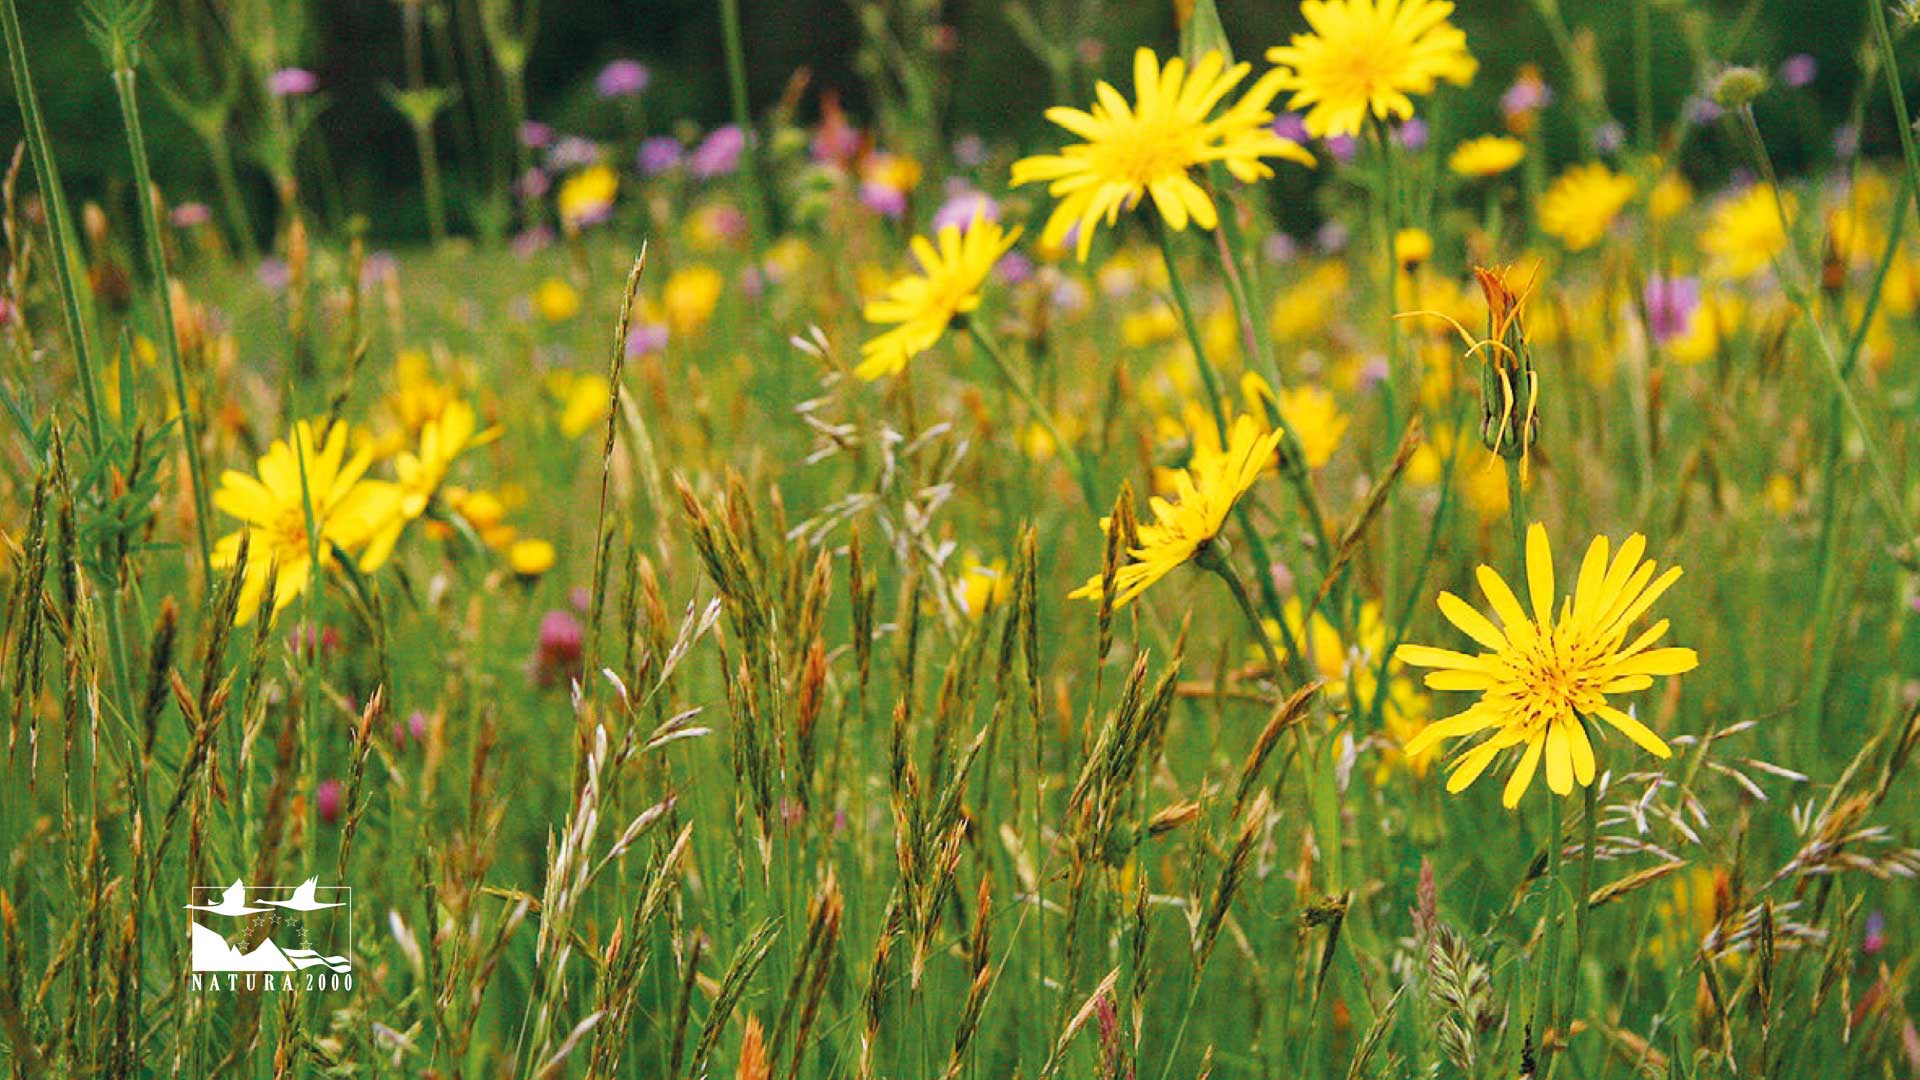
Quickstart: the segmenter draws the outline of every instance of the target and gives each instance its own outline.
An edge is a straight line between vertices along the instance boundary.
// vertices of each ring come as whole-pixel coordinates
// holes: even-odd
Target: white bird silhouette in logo
[[[219,902],[213,905],[203,905],[191,904],[184,906],[188,909],[206,911],[225,916],[238,916],[262,913],[268,908],[249,906],[246,902],[246,889],[241,879],[237,879],[225,889]]]
[[[312,911],[342,906],[343,903],[319,902],[316,897],[317,877],[310,877],[296,889],[292,898],[288,900],[261,900],[263,904],[299,911]]]

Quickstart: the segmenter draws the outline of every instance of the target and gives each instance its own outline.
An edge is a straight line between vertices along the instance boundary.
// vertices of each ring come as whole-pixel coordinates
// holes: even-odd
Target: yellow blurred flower
[[[689,336],[704,328],[713,315],[724,286],[724,280],[719,271],[705,264],[696,264],[678,270],[671,274],[663,288],[661,304],[671,333],[676,336]]]
[[[455,460],[465,451],[493,442],[501,433],[499,426],[480,431],[474,409],[467,402],[457,400],[448,404],[439,416],[427,422],[421,430],[417,452],[403,450],[395,455],[393,463],[400,497],[395,502],[392,515],[369,541],[366,558],[376,563],[385,561],[407,524],[421,516],[444,484]]]
[[[1597,162],[1572,166],[1557,178],[1542,198],[1538,210],[1540,227],[1546,234],[1558,238],[1569,251],[1580,251],[1591,247],[1601,239],[1637,191],[1637,183],[1630,177],[1616,174],[1605,165]]]
[[[609,165],[597,164],[581,170],[568,177],[561,185],[557,198],[558,211],[563,224],[570,229],[602,220],[609,215],[618,189],[618,174]]]
[[[1443,0],[1303,0],[1299,8],[1311,31],[1293,35],[1288,45],[1269,48],[1265,56],[1281,74],[1280,88],[1293,91],[1286,108],[1307,110],[1303,123],[1314,137],[1358,134],[1369,116],[1381,121],[1410,119],[1415,110],[1410,96],[1430,93],[1441,79],[1464,87],[1474,79],[1478,64],[1466,48],[1466,35],[1447,21],[1455,6]]]
[[[1448,158],[1449,168],[1458,175],[1470,178],[1486,178],[1509,171],[1521,162],[1525,155],[1525,143],[1507,136],[1489,135],[1464,141],[1455,148]]]
[[[1326,464],[1338,448],[1349,425],[1349,419],[1339,408],[1331,392],[1322,387],[1311,384],[1281,389],[1277,395],[1277,406],[1283,422],[1299,443],[1308,467],[1316,469]]]
[[[968,551],[963,557],[960,574],[954,586],[954,600],[963,613],[977,619],[987,608],[989,603],[996,608],[1004,605],[1010,594],[1011,584],[1004,559],[997,558],[989,564],[983,563],[974,552]]]
[[[1172,342],[1181,332],[1178,315],[1169,305],[1157,301],[1146,310],[1130,313],[1122,319],[1120,330],[1122,342],[1133,349]]]
[[[560,369],[548,376],[548,389],[561,407],[559,425],[566,438],[576,438],[604,422],[611,405],[611,385],[605,375],[598,373],[577,373]]]
[[[514,574],[523,578],[535,578],[544,574],[552,568],[556,560],[555,547],[546,539],[530,538],[514,541],[508,548],[507,557],[508,565]]]
[[[1648,194],[1648,213],[1651,220],[1656,223],[1670,222],[1692,204],[1693,189],[1685,177],[1676,171],[1668,171],[1661,176]]]
[[[1320,331],[1329,324],[1337,307],[1337,300],[1350,288],[1350,273],[1344,261],[1328,260],[1318,264],[1301,280],[1276,297],[1270,316],[1270,327],[1276,342],[1290,342]]]
[[[1745,191],[1722,202],[1710,213],[1698,241],[1701,252],[1708,258],[1707,275],[1722,279],[1745,278],[1771,268],[1776,258],[1785,251],[1788,241],[1786,227],[1781,217],[1782,203],[1787,214],[1793,212],[1795,201],[1791,193],[1781,193],[1777,202],[1774,187],[1765,183],[1753,185]]]
[[[1418,228],[1403,228],[1395,234],[1393,246],[1395,260],[1403,268],[1411,268],[1424,263],[1431,258],[1434,250],[1434,243],[1432,237],[1426,230]]]
[[[548,277],[536,289],[532,298],[534,308],[541,317],[550,322],[560,322],[573,318],[580,310],[581,300],[577,291],[563,279],[556,277]]]
[[[1013,186],[1042,181],[1058,201],[1042,233],[1042,246],[1057,246],[1077,227],[1077,257],[1086,260],[1097,224],[1113,225],[1122,210],[1130,210],[1150,195],[1162,221],[1175,232],[1184,230],[1189,220],[1208,231],[1217,225],[1217,210],[1210,196],[1192,178],[1191,171],[1217,161],[1238,181],[1246,184],[1273,174],[1262,158],[1281,157],[1311,166],[1313,158],[1297,144],[1272,132],[1269,104],[1280,88],[1278,72],[1267,73],[1236,101],[1217,113],[1216,108],[1252,70],[1244,63],[1228,68],[1220,53],[1210,52],[1189,70],[1186,60],[1175,56],[1162,65],[1151,49],[1139,48],[1134,57],[1135,102],[1130,103],[1104,80],[1096,86],[1097,101],[1089,111],[1059,106],[1046,110],[1047,119],[1086,141],[1066,146],[1060,153],[1031,156],[1013,165]]]

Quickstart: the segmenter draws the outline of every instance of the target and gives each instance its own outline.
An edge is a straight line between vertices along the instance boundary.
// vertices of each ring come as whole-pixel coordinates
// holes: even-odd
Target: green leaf
[[[1208,52],[1219,52],[1228,67],[1234,63],[1233,52],[1218,13],[1214,0],[1194,0],[1193,7],[1181,32],[1181,54],[1190,67],[1197,64]]]

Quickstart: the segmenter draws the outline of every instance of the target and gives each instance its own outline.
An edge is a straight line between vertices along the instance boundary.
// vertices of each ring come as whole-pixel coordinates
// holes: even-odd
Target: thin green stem
[[[1203,335],[1181,275],[1172,245],[1171,231],[1158,217],[1154,211],[1148,211],[1145,215],[1158,244],[1169,279],[1169,289],[1190,344],[1222,446],[1227,445],[1229,428],[1220,379],[1205,351]]]
[[[1005,382],[1026,405],[1054,443],[1057,450],[1068,463],[1089,506],[1098,512],[1101,504],[1089,468],[1073,444],[1066,440],[1051,417],[1050,412],[1027,383],[1018,374],[995,340],[982,327],[978,318],[967,321],[968,331],[992,362]]]
[[[212,544],[209,531],[212,518],[206,475],[176,327],[171,286],[138,103],[133,57],[124,49],[115,49],[113,79],[128,139],[147,254],[160,316],[158,334],[170,372],[179,417],[180,433],[186,451],[203,581],[212,588]]]
[[[73,272],[71,221],[58,171],[45,130],[14,0],[0,0],[0,32],[4,33],[16,95],[36,180],[46,203],[51,256],[60,289],[68,330],[73,344],[89,434],[96,449],[102,442],[104,429],[88,326]]]
[[[1547,857],[1546,902],[1541,945],[1545,954],[1539,969],[1530,1023],[1531,1034],[1537,1048],[1545,1043],[1548,1032],[1554,1029],[1557,1022],[1554,1005],[1559,947],[1563,884],[1562,879],[1562,796],[1548,792]]]
[[[1514,546],[1514,555],[1520,580],[1525,580],[1526,537],[1528,528],[1526,498],[1521,459],[1505,459],[1509,507],[1508,512]]]

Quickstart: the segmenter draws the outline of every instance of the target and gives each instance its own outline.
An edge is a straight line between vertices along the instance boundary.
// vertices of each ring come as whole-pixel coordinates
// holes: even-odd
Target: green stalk
[[[966,320],[970,334],[993,363],[1004,381],[1026,405],[1053,441],[1057,450],[1068,463],[1089,506],[1097,512],[1101,509],[1096,486],[1086,463],[1072,443],[1066,440],[1055,424],[1048,410],[1025,381],[1017,373],[997,343],[982,327],[979,318]]]
[[[1156,214],[1150,211],[1145,216],[1157,240],[1168,275],[1171,295],[1182,320],[1216,425],[1217,434],[1223,449],[1228,443],[1229,437],[1224,404],[1218,375],[1207,356],[1202,335],[1177,264],[1169,230]],[[1263,603],[1278,626],[1295,674],[1303,686],[1310,678],[1301,651],[1297,646],[1287,625],[1281,600],[1273,584],[1271,557],[1242,501],[1233,509],[1245,535],[1258,573],[1257,581]]]
[[[36,180],[46,201],[52,260],[61,292],[65,319],[74,348],[89,433],[96,449],[103,442],[103,428],[96,375],[86,319],[73,274],[71,220],[60,181],[57,164],[51,152],[32,79],[15,0],[0,0],[0,32],[4,33],[14,85]]]
[[[1529,1025],[1536,1049],[1544,1043],[1547,1032],[1557,1024],[1554,1005],[1560,934],[1558,926],[1563,902],[1561,825],[1563,797],[1548,791],[1548,800],[1546,905],[1542,934],[1543,962],[1538,970],[1535,995]]]
[[[753,137],[754,129],[750,110],[738,0],[720,0],[721,18],[731,111],[734,121],[748,140],[746,150],[749,194],[748,203],[752,244],[757,265],[764,262],[763,249],[771,217],[771,208],[760,146]]]
[[[1528,527],[1526,501],[1520,459],[1505,459],[1508,486],[1509,504],[1508,508],[1517,570],[1520,582],[1526,580],[1526,536]]]
[[[1583,804],[1582,845],[1579,860],[1579,878],[1578,891],[1572,898],[1575,927],[1574,949],[1567,963],[1564,992],[1560,995],[1569,1023],[1573,1022],[1580,978],[1580,966],[1589,930],[1589,913],[1596,840],[1596,792],[1593,783],[1582,787]]]
[[[1168,276],[1170,291],[1195,357],[1195,362],[1203,383],[1222,447],[1228,443],[1228,426],[1222,389],[1219,378],[1205,352],[1203,336],[1178,266],[1172,244],[1171,231],[1153,210],[1144,214],[1157,241]]]
[[[1913,536],[1913,528],[1887,468],[1885,459],[1851,389],[1848,374],[1836,354],[1820,311],[1809,295],[1806,273],[1792,243],[1792,224],[1771,160],[1749,105],[1738,109],[1740,126],[1763,176],[1774,196],[1775,208],[1788,241],[1785,250],[1775,261],[1779,279],[1791,302],[1804,314],[1841,405],[1865,446],[1865,457],[1875,478],[1874,491],[1881,512],[1903,543]],[[1893,82],[1896,111],[1903,126],[1907,123],[1904,103],[1899,96],[1896,70],[1892,68],[1891,39],[1884,36],[1885,17],[1871,1],[1877,28],[1882,32],[1890,78]],[[1903,135],[1903,152],[1912,152],[1911,133]],[[1909,156],[1909,178],[1916,176],[1913,159]]]
[[[179,416],[181,437],[186,451],[203,580],[210,590],[213,586],[209,524],[212,518],[204,463],[189,396],[177,331],[163,241],[138,103],[132,42],[113,41],[113,80],[127,135],[148,258],[160,312],[159,338],[168,364]]]

